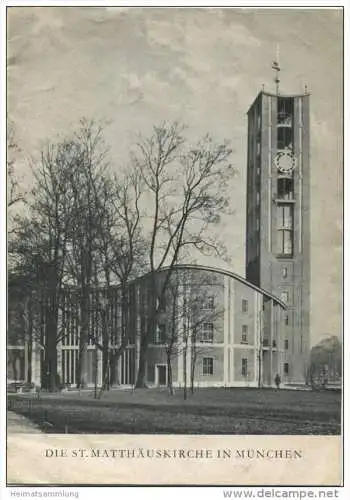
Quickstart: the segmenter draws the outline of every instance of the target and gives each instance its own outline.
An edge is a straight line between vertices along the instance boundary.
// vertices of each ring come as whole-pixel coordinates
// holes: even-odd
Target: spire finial
[[[279,73],[281,69],[280,68],[279,57],[280,59],[279,48],[279,44],[277,44],[276,49],[276,57],[274,62],[273,60],[272,68],[275,73],[275,76],[274,81],[276,85],[276,93],[278,96],[279,92],[279,86],[280,82]]]

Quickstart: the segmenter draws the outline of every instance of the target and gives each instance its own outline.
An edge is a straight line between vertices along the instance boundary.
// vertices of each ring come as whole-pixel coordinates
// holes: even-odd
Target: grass
[[[181,390],[177,390],[173,397],[165,390],[153,389],[133,391],[123,390],[116,390],[104,393],[101,399],[94,399],[92,391],[70,392],[57,395],[51,394],[41,395],[39,399],[30,395],[9,395],[9,409],[26,416],[47,432],[91,433],[166,434],[292,434],[337,435],[341,430],[341,393],[332,391],[326,392],[235,388],[227,389],[212,388],[196,390],[185,402]]]

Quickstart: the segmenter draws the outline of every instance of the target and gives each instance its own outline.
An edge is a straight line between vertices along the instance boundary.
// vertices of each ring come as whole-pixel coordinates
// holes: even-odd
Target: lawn
[[[89,433],[168,434],[303,434],[324,435],[341,434],[341,393],[332,391],[328,392],[237,388],[224,389],[218,388],[198,389],[184,402],[182,390],[177,390],[173,397],[166,390],[152,389],[132,391],[128,390],[115,390],[103,393],[101,399],[94,399],[92,391],[62,393],[58,395],[42,394],[38,397],[31,395],[8,395],[9,409],[26,416],[39,425],[47,432]]]

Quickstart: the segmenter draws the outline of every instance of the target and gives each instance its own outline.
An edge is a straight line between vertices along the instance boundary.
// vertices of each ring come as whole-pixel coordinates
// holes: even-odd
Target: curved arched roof
[[[285,304],[282,300],[271,293],[253,284],[234,272],[224,269],[216,267],[202,265],[196,264],[177,264],[173,269],[188,269],[199,270],[203,271],[212,272],[230,277],[240,282],[254,290],[274,300],[284,308],[286,308]],[[158,270],[157,273],[169,270],[169,267],[165,267]],[[150,273],[146,273],[145,275],[139,277],[135,281],[141,280],[141,279],[146,277]]]
[[[217,267],[203,265],[197,264],[187,264],[178,264],[174,266],[174,270],[187,270],[185,269],[211,272],[223,275],[234,279],[242,283],[248,287],[272,299],[280,305],[285,309],[286,305],[280,298],[265,290],[251,283],[241,276],[229,270]],[[128,283],[129,286],[145,279],[152,274],[148,272],[135,278],[130,280]],[[164,267],[155,271],[155,273],[159,273],[168,271],[171,267]],[[113,288],[119,288],[120,284],[111,284],[110,287]],[[76,289],[76,285],[71,287],[68,286],[64,288],[69,288]],[[103,289],[106,287],[102,285],[102,286],[95,288],[98,289]]]

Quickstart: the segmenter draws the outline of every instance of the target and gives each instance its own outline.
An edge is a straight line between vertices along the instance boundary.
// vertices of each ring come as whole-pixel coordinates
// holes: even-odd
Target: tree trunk
[[[110,356],[110,373],[109,382],[111,387],[115,385],[119,385],[118,382],[117,363],[117,361],[115,353],[111,349]]]
[[[154,330],[157,318],[157,312],[156,297],[157,293],[156,286],[156,276],[154,271],[151,276],[151,285],[148,291],[148,298],[151,302],[147,304],[147,323],[146,328],[141,328],[140,348],[138,369],[137,378],[135,385],[135,388],[147,388],[146,381],[146,366],[147,360],[148,344],[153,335]]]
[[[51,301],[47,305],[48,310],[45,340],[46,362],[46,388],[51,392],[55,392],[59,389],[60,381],[58,380],[57,365],[57,341],[58,331],[57,333],[58,325],[58,312],[56,302],[56,297],[51,297]]]
[[[107,346],[104,343],[103,348],[104,348],[102,352],[102,389],[105,390],[109,390],[110,386],[110,377],[109,368],[110,364],[109,360],[110,352],[109,354],[108,343]]]
[[[135,386],[137,388],[146,388],[146,363],[147,359],[148,343],[147,332],[143,332],[141,336],[140,349],[140,353],[138,371],[137,378]]]
[[[89,302],[86,289],[82,297],[80,307],[81,314],[80,317],[80,321],[81,325],[79,341],[79,357],[77,379],[77,387],[82,388],[86,387],[87,383],[88,369],[88,362],[87,355],[88,341],[89,319]]]
[[[79,358],[78,365],[77,382],[77,386],[78,388],[82,388],[86,387],[87,383],[87,367],[88,363],[87,356],[87,348],[88,344],[85,340],[81,340],[79,346]]]
[[[29,313],[28,330],[29,328],[28,335],[29,339],[28,340],[28,362],[29,360],[28,367],[28,383],[32,383],[33,379],[33,375],[32,370],[33,370],[32,365],[33,343],[33,307],[32,302],[30,299],[29,306]]]
[[[192,347],[191,364],[191,393],[193,396],[194,392],[194,380],[195,376],[196,358],[197,356],[195,351],[195,347]]]
[[[44,387],[51,392],[57,391],[59,387],[59,383],[57,371],[57,349],[56,338],[51,334],[47,334],[46,348],[45,351],[45,370],[44,372],[45,376],[44,383]]]
[[[183,360],[184,364],[184,392],[183,390],[184,400],[188,399],[187,398],[187,341],[185,345]]]
[[[168,386],[170,394],[172,395],[174,394],[173,383],[172,368],[171,357],[171,353],[170,349],[168,350],[167,351],[167,361],[168,379]]]

